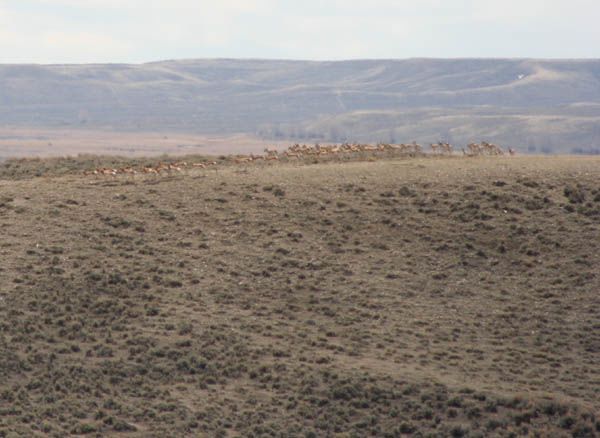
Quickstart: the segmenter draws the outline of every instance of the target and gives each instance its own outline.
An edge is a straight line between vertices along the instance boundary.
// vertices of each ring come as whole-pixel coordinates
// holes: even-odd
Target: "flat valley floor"
[[[239,166],[194,170],[171,176],[100,177],[73,175],[0,180],[0,437],[25,436],[313,436],[554,436],[595,437],[600,431],[600,158],[585,157],[428,158],[365,162]]]

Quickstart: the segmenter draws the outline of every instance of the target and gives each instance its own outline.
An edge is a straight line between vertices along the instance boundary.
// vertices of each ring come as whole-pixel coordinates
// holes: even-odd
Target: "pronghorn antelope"
[[[230,162],[237,164],[248,164],[259,160],[268,161],[278,161],[280,156],[299,159],[303,157],[334,157],[342,154],[390,152],[414,155],[422,154],[422,147],[414,140],[412,143],[402,143],[398,144],[380,143],[375,145],[346,142],[338,145],[321,145],[317,143],[313,146],[295,143],[280,154],[276,149],[264,148],[265,155],[235,155],[229,157]],[[217,165],[217,161],[191,162],[182,161],[164,162],[160,161],[155,165],[146,165],[137,170],[131,166],[119,168],[100,167],[90,171],[83,171],[84,175],[109,175],[114,177],[121,174],[127,174],[134,177],[137,173],[159,175],[163,173],[181,172],[189,167],[201,169]],[[503,149],[495,144],[484,141],[480,143],[472,143],[461,149],[464,156],[494,155],[504,155]],[[453,149],[449,143],[440,141],[430,145],[433,155],[439,154],[452,155]],[[513,156],[516,151],[512,148],[508,148],[508,153]]]
[[[443,154],[450,155],[452,155],[453,151],[453,148],[451,144],[443,142],[440,142],[439,144],[441,148]]]
[[[99,169],[100,174],[107,175],[116,176],[118,172],[117,169],[104,168],[100,168],[102,169]]]
[[[270,156],[277,156],[278,154],[278,150],[274,148],[265,147],[264,152],[266,153],[267,157]]]
[[[371,152],[377,151],[380,150],[376,147],[375,146],[363,145],[361,149],[364,151]]]
[[[142,169],[143,173],[148,174],[158,174],[159,172],[156,168],[152,167],[145,167]]]
[[[484,151],[489,155],[503,155],[504,151],[498,146],[492,143],[489,143],[484,141],[481,143],[481,147],[482,145]]]
[[[452,146],[448,143],[439,141],[438,143],[433,143],[430,145],[433,154],[438,154],[452,155],[453,150]]]
[[[467,147],[469,151],[469,155],[480,155],[483,153],[483,149],[482,148],[479,144],[475,143],[469,143],[467,146]]]
[[[139,173],[146,174],[152,174],[157,175],[162,173],[181,172],[188,167],[201,168],[205,168],[208,166],[213,166],[218,163],[215,161],[208,161],[197,163],[189,163],[185,161],[173,162],[162,162],[162,161],[155,165],[146,165],[138,169],[130,166],[118,168],[108,168],[104,167],[95,169],[90,171],[86,170],[82,173],[85,175],[105,175],[116,176],[122,174],[130,175],[133,177]]]
[[[249,156],[240,155],[233,158],[234,162],[238,164],[251,162],[254,161],[252,157],[250,156]]]
[[[471,143],[467,145],[468,151],[468,155],[472,156],[481,155],[490,155],[495,156],[500,155],[504,155],[503,149],[499,146],[492,143],[489,143],[483,140],[480,144],[476,143]],[[510,148],[509,151],[510,154]]]

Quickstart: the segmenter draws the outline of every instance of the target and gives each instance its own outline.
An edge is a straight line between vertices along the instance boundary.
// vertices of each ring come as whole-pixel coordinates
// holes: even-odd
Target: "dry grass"
[[[150,436],[506,436],[597,436],[600,432],[600,319],[599,310],[600,160],[592,158],[518,158],[482,159],[415,159],[238,168],[224,165],[219,171],[197,170],[171,177],[97,178],[75,175],[0,181],[0,436],[63,436],[67,434]]]

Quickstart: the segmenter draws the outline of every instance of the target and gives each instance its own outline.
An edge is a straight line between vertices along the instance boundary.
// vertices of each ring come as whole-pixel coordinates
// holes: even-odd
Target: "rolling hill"
[[[0,437],[126,436],[131,437],[598,437],[600,433],[600,282],[598,242],[600,223],[600,157],[443,157],[421,156],[368,161],[297,161],[232,165],[221,159],[217,166],[159,175],[84,176],[77,168],[85,159],[14,160],[0,165]]]
[[[600,151],[600,60],[466,59],[446,59],[373,60],[328,62],[220,59],[169,61],[132,65],[0,65],[0,124],[15,127],[130,131],[179,132],[212,135],[248,134],[271,140],[334,141],[419,141],[424,143],[444,139],[458,144],[484,139],[531,152],[561,152],[596,153]]]

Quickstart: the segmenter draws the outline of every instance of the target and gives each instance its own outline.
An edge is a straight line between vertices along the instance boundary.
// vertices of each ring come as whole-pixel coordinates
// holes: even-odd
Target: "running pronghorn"
[[[446,142],[439,142],[440,147],[443,153],[447,155],[452,155],[453,151],[453,149],[452,145]]]
[[[278,150],[274,148],[265,147],[264,152],[266,153],[267,157],[272,156],[277,156],[278,154]]]
[[[453,151],[453,146],[448,143],[440,141],[437,142],[439,143],[433,143],[430,145],[433,154],[439,154],[452,155]]]
[[[241,155],[239,155],[233,158],[234,162],[238,164],[247,163],[254,161],[253,157],[249,156]]]
[[[504,151],[498,146],[492,143],[487,143],[489,142],[482,141],[481,145],[486,153],[487,152],[488,155],[503,155]]]
[[[467,147],[469,152],[469,155],[476,156],[476,155],[480,155],[483,153],[483,149],[482,148],[479,144],[475,143],[469,143]]]
[[[422,154],[422,147],[414,140],[412,143],[391,144],[385,143],[380,143],[376,145],[353,143],[345,143],[338,145],[321,145],[317,143],[313,146],[294,144],[280,154],[276,149],[267,147],[264,155],[235,155],[229,157],[228,162],[236,164],[248,164],[258,161],[279,161],[281,156],[287,159],[309,157],[313,158],[322,157],[326,158],[339,156],[343,154],[366,153],[375,154],[381,152],[391,152],[403,154],[418,155]],[[160,162],[155,165],[146,165],[138,169],[131,166],[116,168],[103,167],[84,171],[84,175],[108,175],[114,177],[121,174],[126,174],[134,177],[139,173],[149,175],[171,174],[175,172],[182,172],[187,168],[205,169],[210,166],[217,166],[217,161],[188,162],[186,161]],[[468,156],[491,155],[503,155],[504,151],[499,146],[484,141],[480,143],[469,143],[466,148],[461,148],[463,155]],[[448,143],[440,141],[430,145],[433,154],[453,155],[453,147]],[[508,152],[511,156],[516,153],[514,149],[509,148]]]

